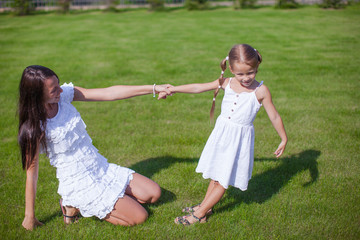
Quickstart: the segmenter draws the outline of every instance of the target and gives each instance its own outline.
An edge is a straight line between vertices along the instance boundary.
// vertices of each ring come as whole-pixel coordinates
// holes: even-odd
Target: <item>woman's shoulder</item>
[[[74,95],[74,86],[72,82],[68,83],[65,83],[61,85],[61,87],[63,91],[61,94],[62,100],[69,103],[73,101]]]

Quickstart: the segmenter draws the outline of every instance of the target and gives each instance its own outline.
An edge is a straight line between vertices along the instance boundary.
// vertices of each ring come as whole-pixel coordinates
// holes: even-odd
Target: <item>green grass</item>
[[[324,10],[314,7],[306,7],[295,10],[276,10],[266,7],[255,10],[235,11],[231,8],[221,8],[209,11],[191,12],[182,9],[158,13],[141,10],[112,13],[96,11],[60,15],[53,13],[22,17],[15,17],[4,14],[0,16],[0,194],[0,235],[2,239],[250,239],[360,239],[359,145],[360,139],[360,83],[359,79],[360,51],[360,6],[356,5],[343,10]],[[173,219],[181,214],[181,207],[200,202],[205,193],[208,182],[195,172],[197,161],[213,126],[209,121],[212,92],[195,95],[176,94],[165,101],[157,101],[149,95],[116,102],[90,103],[74,103],[81,114],[95,145],[110,162],[129,167],[159,183],[164,193],[158,203],[146,206],[150,214],[149,218],[144,224],[133,227],[120,227],[92,218],[82,218],[78,224],[64,227],[58,205],[57,182],[54,169],[45,157],[41,157],[35,216],[46,225],[30,233],[20,227],[24,216],[24,194],[26,173],[22,170],[17,143],[17,89],[22,71],[27,65],[38,64],[50,67],[59,75],[61,82],[72,82],[76,85],[90,88],[121,84],[152,84],[171,83],[175,85],[215,80],[221,72],[219,64],[234,43],[249,43],[261,52],[263,59],[257,79],[263,80],[272,93],[274,103],[283,118],[290,142],[282,159],[276,160],[272,154],[280,141],[264,110],[260,111],[256,120],[255,159],[253,176],[246,193],[231,187],[215,208],[216,214],[209,218],[208,223],[184,228],[173,223]],[[218,98],[216,114],[220,111],[221,94]]]

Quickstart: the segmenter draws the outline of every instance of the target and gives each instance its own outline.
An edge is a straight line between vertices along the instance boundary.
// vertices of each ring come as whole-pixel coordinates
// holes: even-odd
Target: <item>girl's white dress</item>
[[[223,187],[227,189],[229,185],[236,187],[244,191],[246,190],[252,173],[254,158],[254,131],[253,122],[257,113],[262,105],[257,100],[255,92],[261,86],[263,82],[252,92],[247,92],[237,93],[231,89],[230,85],[231,79],[225,88],[225,92],[221,107],[221,113],[217,120],[214,128],[206,144],[202,153],[197,167],[196,172],[202,173],[205,179],[209,178],[219,182]]]
[[[59,181],[58,193],[60,194],[63,200],[63,206],[68,205],[78,208],[84,217],[96,216],[101,219],[106,217],[106,215],[112,211],[117,200],[123,196],[127,186],[132,179],[133,170],[110,163],[103,156],[99,154],[97,149],[93,146],[92,141],[86,130],[86,126],[77,110],[71,103],[74,96],[74,85],[71,83],[61,85],[63,91],[60,96],[57,115],[53,118],[47,120],[46,135],[48,156],[50,160],[51,165],[57,168],[56,175]]]

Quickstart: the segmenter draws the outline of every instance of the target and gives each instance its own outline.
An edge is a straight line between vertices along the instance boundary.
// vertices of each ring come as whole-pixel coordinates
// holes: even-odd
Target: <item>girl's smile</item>
[[[234,78],[238,81],[239,81],[242,86],[248,88],[246,87],[250,87],[255,80],[255,77],[257,72],[257,68],[255,66],[255,68],[247,64],[239,62],[237,62],[233,64],[233,67],[229,67],[231,71],[234,75]]]

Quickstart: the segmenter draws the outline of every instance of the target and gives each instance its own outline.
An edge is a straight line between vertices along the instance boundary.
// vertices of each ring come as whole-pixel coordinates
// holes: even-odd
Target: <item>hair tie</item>
[[[213,101],[215,101],[216,100],[214,96]]]
[[[229,59],[229,57],[227,55],[225,59],[226,59],[227,62]]]
[[[257,52],[257,49],[254,48],[255,52]]]
[[[224,73],[224,71],[221,71],[221,75],[225,74]]]

